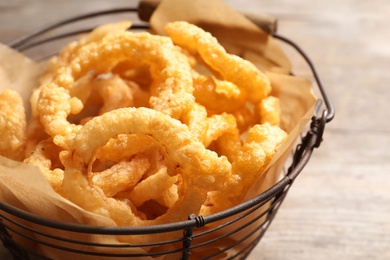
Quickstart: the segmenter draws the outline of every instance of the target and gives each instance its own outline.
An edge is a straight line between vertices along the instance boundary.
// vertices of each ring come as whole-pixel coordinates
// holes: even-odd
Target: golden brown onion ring
[[[20,161],[24,159],[24,150],[26,146],[27,140],[26,131],[27,125],[25,111],[22,98],[16,91],[10,90],[5,90],[0,93],[0,132],[1,136],[0,141],[0,155],[11,159]]]
[[[173,42],[193,53],[199,53],[202,58],[209,66],[220,74],[224,79],[233,83],[239,87],[246,95],[249,101],[256,103],[267,96],[268,96],[271,90],[270,82],[267,76],[258,69],[254,64],[235,55],[229,54],[226,51],[210,33],[205,31],[197,26],[184,21],[168,23],[165,27],[167,34],[172,38]]]
[[[66,66],[59,69],[51,82],[42,86],[38,100],[37,109],[41,121],[47,133],[53,137],[55,142],[61,146],[66,146],[66,139],[80,128],[67,122],[67,117],[71,114],[77,114],[82,110],[83,104],[79,99],[69,94],[75,81],[88,73],[92,72],[96,75],[109,72],[117,63],[129,59],[140,66],[148,65],[154,78],[156,96],[150,98],[151,107],[167,114],[174,118],[179,118],[187,111],[192,108],[194,102],[191,70],[187,57],[181,53],[168,37],[157,36],[146,33],[136,33],[124,32],[109,35],[101,40],[87,45],[79,49],[73,60]]]
[[[216,153],[206,149],[203,144],[196,139],[187,126],[163,113],[147,108],[121,108],[106,113],[90,120],[77,132],[71,147],[72,151],[68,155],[65,161],[64,190],[68,198],[83,207],[96,213],[107,214],[119,224],[124,225],[134,224],[143,225],[159,224],[183,220],[190,214],[199,212],[200,208],[206,199],[208,191],[220,189],[231,170],[231,166],[226,157],[219,157]],[[106,197],[100,189],[95,189],[91,186],[86,187],[88,182],[86,176],[89,168],[89,163],[94,161],[94,155],[98,148],[104,146],[109,140],[123,133],[149,136],[165,149],[167,156],[174,168],[167,170],[170,176],[180,176],[177,193],[179,194],[177,201],[169,208],[165,214],[153,220],[142,220],[131,216],[123,217],[125,206],[118,201],[108,202],[113,200]],[[75,188],[75,183],[84,183],[82,193],[87,193],[90,198],[99,202],[94,206],[86,200],[79,199],[79,187]],[[106,213],[107,206],[115,212],[120,211],[122,214]]]

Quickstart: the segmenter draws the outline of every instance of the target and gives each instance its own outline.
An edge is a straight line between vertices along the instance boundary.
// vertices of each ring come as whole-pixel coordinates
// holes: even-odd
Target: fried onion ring
[[[129,195],[130,200],[134,203],[135,206],[140,206],[144,203],[149,200],[154,200],[160,198],[162,194],[166,191],[173,185],[177,182],[178,178],[177,176],[169,176],[168,172],[166,167],[161,167],[156,173],[142,181],[136,186],[134,188]]]
[[[254,103],[258,102],[269,94],[271,90],[270,82],[267,76],[262,72],[252,63],[238,56],[227,53],[223,46],[218,43],[217,39],[207,32],[197,26],[184,21],[168,23],[165,27],[167,33],[174,43],[186,49],[192,53],[199,53],[205,62],[207,64],[213,69],[217,71],[224,79],[233,83],[236,85],[245,93],[248,100]]]
[[[92,184],[100,188],[104,193],[108,197],[113,197],[119,193],[131,189],[133,189],[142,178],[142,177],[150,166],[148,160],[145,158],[140,157],[136,157],[128,161],[122,161],[114,165],[110,168],[100,172],[96,172],[91,176]]]
[[[99,41],[109,34],[121,32],[125,31],[131,27],[131,22],[127,20],[115,23],[110,23],[99,26],[83,37],[76,41],[69,43],[66,47],[62,49],[58,56],[52,58],[49,62],[49,71],[45,74],[46,79],[50,78],[55,71],[60,67],[68,65],[77,53],[79,49],[86,45],[90,43]]]
[[[166,223],[186,219],[188,215],[199,211],[207,196],[207,191],[220,189],[231,170],[231,165],[225,156],[219,157],[216,153],[206,149],[201,142],[197,141],[187,126],[163,113],[147,108],[121,108],[106,113],[90,120],[78,131],[65,161],[64,183],[63,188],[68,199],[93,212],[110,216],[119,225],[148,225]],[[171,168],[167,171],[170,177],[181,176],[177,192],[179,196],[176,202],[169,208],[165,214],[153,220],[144,220],[137,218],[123,202],[107,198],[101,190],[89,185],[87,178],[88,172],[91,168],[90,163],[94,161],[94,156],[99,147],[104,146],[107,141],[123,133],[149,136],[165,149],[167,156],[171,162]],[[93,206],[87,200],[78,198],[86,193],[96,202]],[[76,183],[84,183],[81,187],[74,187]],[[118,212],[111,214],[110,211]]]
[[[207,110],[214,114],[219,113],[227,112],[231,113],[235,111],[241,107],[245,105],[245,99],[243,93],[239,90],[237,86],[230,82],[226,81],[219,80],[212,76],[196,75],[194,79],[194,94],[196,101],[207,108]]]
[[[287,133],[277,126],[272,126],[268,124],[261,125],[257,124],[248,131],[248,136],[246,141],[237,155],[235,160],[232,164],[232,173],[227,180],[222,188],[217,191],[209,193],[209,198],[212,206],[206,206],[202,208],[202,214],[211,214],[228,208],[238,204],[241,202],[250,186],[259,178],[270,161],[286,137]]]
[[[267,123],[273,125],[280,125],[281,113],[280,100],[277,98],[273,96],[268,96],[268,97],[264,99],[257,105],[258,113],[258,117],[260,117],[260,123],[263,124]]]
[[[156,83],[156,96],[150,98],[151,107],[178,119],[193,106],[194,101],[191,70],[187,57],[177,50],[170,39],[166,37],[152,35],[148,33],[136,33],[124,32],[109,35],[100,41],[89,44],[79,49],[74,59],[66,66],[59,69],[51,82],[42,86],[39,97],[37,107],[41,122],[48,134],[52,136],[58,145],[66,147],[66,137],[76,132],[80,127],[70,124],[67,120],[68,114],[76,114],[80,112],[83,106],[81,101],[77,97],[72,97],[69,93],[73,86],[74,82],[88,72],[92,72],[96,75],[107,72],[117,64],[129,58],[140,66],[148,65]]]
[[[11,159],[20,161],[24,159],[24,150],[26,146],[27,139],[26,132],[27,125],[25,111],[22,98],[16,91],[10,90],[5,90],[0,93],[0,131],[1,135],[0,144],[0,155],[4,156]]]
[[[63,166],[59,158],[59,155],[62,149],[54,144],[51,138],[48,138],[38,143],[35,148],[32,152],[23,162],[38,167],[41,172],[44,176],[49,182],[54,190],[61,195],[62,190],[63,172]]]

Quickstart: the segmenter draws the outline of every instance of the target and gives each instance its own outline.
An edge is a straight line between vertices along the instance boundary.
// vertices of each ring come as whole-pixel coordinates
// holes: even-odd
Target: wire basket
[[[61,222],[43,218],[0,201],[0,238],[5,246],[16,259],[50,259],[32,245],[40,245],[40,248],[50,248],[59,252],[64,252],[85,258],[89,255],[92,259],[119,258],[155,258],[159,257],[173,259],[212,259],[216,258],[245,259],[259,242],[274,218],[288,191],[292,184],[309,160],[314,149],[320,146],[325,125],[334,118],[334,109],[321,83],[317,73],[311,61],[301,48],[290,40],[277,34],[272,30],[273,37],[293,47],[303,58],[310,68],[321,95],[310,124],[301,135],[301,139],[294,150],[288,163],[279,181],[269,189],[250,200],[230,209],[208,216],[202,216],[190,215],[186,221],[163,225],[143,227],[110,227],[92,226]],[[58,40],[78,35],[92,30],[83,28],[79,30],[47,36],[47,32],[55,30],[74,22],[107,15],[126,13],[137,14],[139,8],[120,8],[71,18],[46,27],[20,38],[9,44],[10,47],[25,53],[48,44],[52,45]],[[110,238],[121,236],[149,236],[176,233],[180,234],[177,239],[160,240],[154,243],[140,244],[112,243]],[[104,237],[107,243],[86,242],[84,237],[92,235]],[[148,28],[148,23],[141,22],[132,26],[132,30],[144,30]],[[45,58],[36,51],[30,56],[39,55],[34,59],[41,59]],[[79,239],[69,239],[69,233],[74,237],[76,233]],[[146,253],[141,249],[147,249]],[[208,248],[206,252],[202,249]]]

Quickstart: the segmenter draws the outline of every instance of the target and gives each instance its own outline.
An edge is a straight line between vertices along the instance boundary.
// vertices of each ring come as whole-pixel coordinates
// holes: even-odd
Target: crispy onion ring
[[[168,23],[165,27],[167,33],[173,41],[176,44],[184,48],[193,53],[199,53],[202,58],[210,67],[218,72],[225,79],[235,84],[246,94],[249,101],[256,103],[267,96],[268,96],[271,90],[270,82],[267,76],[260,71],[254,64],[235,55],[229,54],[226,51],[211,34],[196,26],[184,21]]]
[[[140,66],[147,65],[151,69],[151,74],[155,76],[154,81],[157,82],[155,91],[157,95],[150,98],[150,106],[156,110],[164,112],[174,118],[180,118],[194,103],[191,69],[187,57],[179,51],[168,37],[157,36],[146,33],[139,33],[124,32],[111,34],[96,43],[92,43],[80,48],[70,64],[59,69],[51,82],[42,86],[38,100],[37,109],[40,119],[47,133],[53,137],[57,145],[66,146],[65,138],[75,133],[80,127],[72,124],[67,121],[68,114],[78,114],[83,107],[82,102],[69,94],[75,81],[89,72],[93,72],[96,75],[107,72],[120,62],[129,59]]]
[[[31,153],[23,162],[35,166],[39,168],[41,172],[49,182],[54,190],[61,195],[61,189],[63,177],[63,166],[59,158],[59,154],[63,150],[54,144],[51,138],[47,138],[38,143],[35,148]]]
[[[281,113],[280,100],[277,98],[273,96],[269,96],[261,101],[257,106],[258,117],[260,118],[260,123],[263,124],[267,123],[273,125],[279,125],[280,123],[281,117]]]
[[[198,74],[199,75],[195,75],[194,82],[194,94],[196,101],[207,108],[207,110],[213,114],[226,112],[231,113],[235,111],[245,105],[245,100],[244,96],[238,88],[232,82],[219,80],[212,76],[206,76]]]
[[[2,92],[0,92],[0,130],[2,134],[0,141],[0,155],[7,157],[11,159],[20,161],[24,159],[24,150],[26,146],[27,139],[26,132],[27,123],[26,120],[25,111],[22,98],[16,91],[10,90],[5,90]]]
[[[120,22],[114,23],[105,24],[98,27],[93,30],[88,34],[76,41],[70,43],[60,51],[59,55],[54,57],[50,59],[49,64],[49,70],[45,74],[40,77],[42,82],[49,80],[53,75],[58,68],[68,65],[69,63],[74,57],[79,49],[88,44],[94,42],[98,41],[102,39],[106,36],[113,33],[121,32],[125,31],[131,27],[132,23],[128,19]]]
[[[170,117],[164,113],[147,108],[121,108],[106,113],[90,120],[77,132],[72,144],[70,152],[64,158],[65,169],[63,190],[67,198],[84,208],[93,212],[111,217],[119,225],[151,225],[183,220],[187,218],[189,214],[198,213],[207,196],[208,191],[221,188],[231,170],[231,165],[225,156],[219,157],[216,153],[206,149],[202,143],[198,141],[186,125],[177,120]],[[173,167],[166,172],[171,176],[181,176],[177,186],[179,197],[175,203],[169,208],[165,214],[152,220],[144,220],[137,217],[135,213],[132,213],[130,208],[123,203],[112,198],[107,198],[102,191],[88,184],[87,172],[93,162],[96,151],[110,140],[121,134],[128,134],[145,135],[154,139],[156,143],[163,147]],[[92,205],[85,199],[79,199],[84,194],[96,202]],[[110,214],[110,211],[121,212],[120,214]],[[76,187],[75,183],[81,183],[83,187]]]
[[[228,158],[230,162],[233,162],[236,156],[238,150],[241,149],[242,144],[241,143],[240,134],[234,116],[226,113],[220,115],[214,115],[208,118],[208,126],[207,137],[203,142],[207,148],[211,148],[215,151],[220,155],[224,155]]]
[[[203,207],[201,212],[206,215],[214,213],[233,206],[239,204],[245,196],[246,192],[261,175],[267,165],[271,160],[275,153],[287,136],[286,132],[277,126],[272,126],[269,124],[258,124],[249,129],[247,140],[238,152],[232,165],[232,173],[227,179],[223,187],[219,190],[209,194],[209,198],[212,206],[207,206]]]

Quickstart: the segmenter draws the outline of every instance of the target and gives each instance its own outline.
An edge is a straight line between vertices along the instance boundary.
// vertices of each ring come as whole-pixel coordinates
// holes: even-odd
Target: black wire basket
[[[314,149],[320,146],[325,126],[334,116],[334,109],[323,87],[313,64],[303,50],[292,41],[271,31],[273,37],[290,46],[305,60],[313,75],[320,94],[315,111],[310,123],[301,134],[301,138],[292,153],[291,158],[283,171],[280,180],[270,188],[252,199],[230,209],[208,216],[202,216],[190,215],[186,221],[163,225],[142,227],[103,227],[61,222],[40,217],[0,201],[0,239],[15,259],[52,259],[44,255],[42,248],[58,251],[58,256],[65,252],[71,257],[78,257],[96,259],[136,258],[143,259],[147,258],[178,259],[245,259],[259,242],[274,218],[289,189],[296,178],[308,162]],[[93,13],[71,18],[46,27],[20,38],[9,44],[10,47],[23,52],[69,37],[90,31],[92,29],[83,29],[47,36],[46,33],[65,26],[71,23],[95,17],[123,13],[137,14],[138,8],[122,8]],[[113,243],[110,238],[124,236],[151,236],[172,233],[180,233],[177,239],[160,240],[156,242],[143,244]],[[145,30],[149,27],[146,21],[132,26],[132,30]],[[104,238],[105,243],[86,240],[84,236],[92,236]]]

